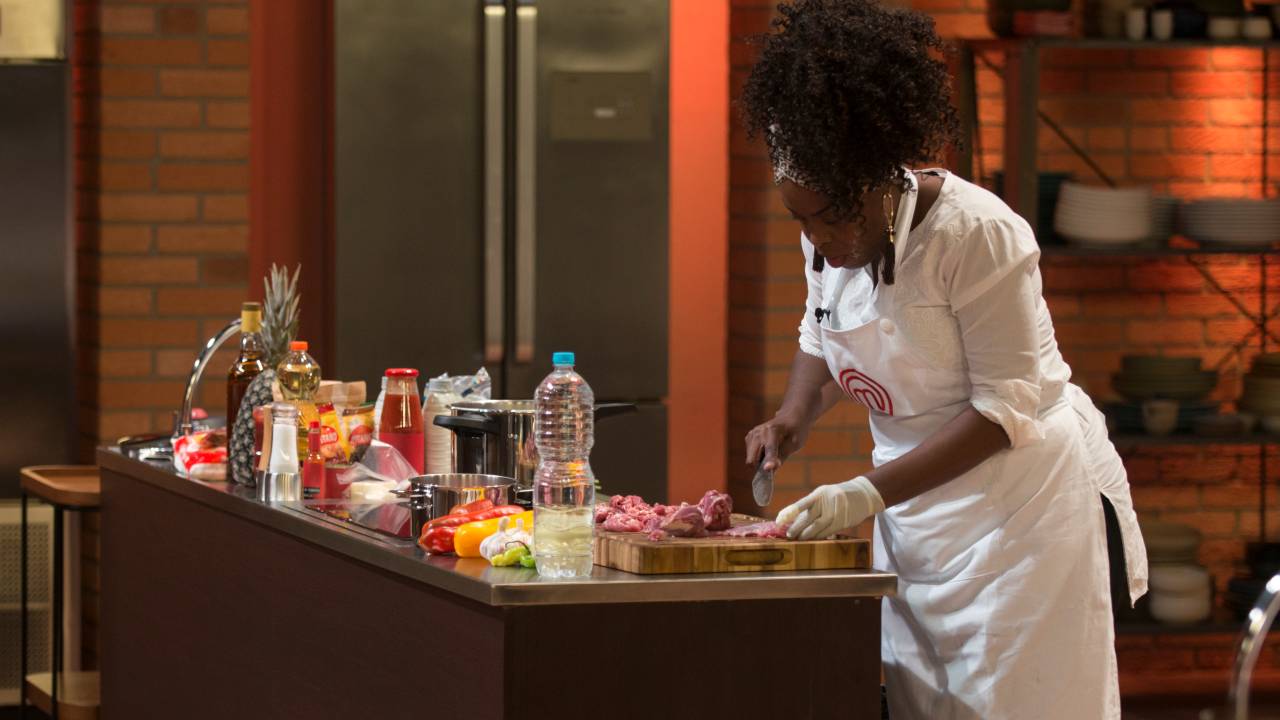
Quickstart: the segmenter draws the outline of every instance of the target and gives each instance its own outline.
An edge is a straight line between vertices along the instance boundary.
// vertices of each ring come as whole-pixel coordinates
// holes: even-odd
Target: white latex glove
[[[789,524],[788,538],[804,540],[827,538],[842,530],[858,525],[869,517],[885,509],[885,504],[880,494],[866,477],[860,476],[851,480],[836,484],[822,485],[800,500],[782,510],[775,521],[779,524]]]

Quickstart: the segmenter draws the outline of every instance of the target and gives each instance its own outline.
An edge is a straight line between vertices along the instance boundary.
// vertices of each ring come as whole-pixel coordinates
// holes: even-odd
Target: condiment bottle
[[[429,379],[423,411],[426,430],[426,472],[433,474],[453,473],[452,445],[454,433],[446,428],[434,425],[434,418],[438,415],[449,415],[452,404],[462,399],[454,390],[452,382],[446,377]]]
[[[387,384],[377,435],[377,439],[397,449],[418,474],[423,474],[425,461],[425,443],[422,410],[418,400],[417,370],[409,368],[390,368],[385,373]]]
[[[244,302],[241,308],[241,334],[239,355],[228,371],[227,378],[227,428],[229,434],[234,426],[235,420],[244,396],[250,384],[267,367],[264,361],[265,353],[260,334],[262,322],[262,313],[261,304],[254,302]]]
[[[272,430],[267,471],[258,481],[257,493],[258,499],[270,502],[283,502],[301,500],[301,486],[297,448],[297,408],[290,403],[278,402],[271,405]]]
[[[321,427],[319,421],[311,421],[309,425],[307,436],[307,455],[303,464],[302,481],[304,499],[314,499],[324,497],[325,473],[325,461],[321,453]]]
[[[306,435],[310,422],[320,419],[313,400],[321,380],[321,367],[308,353],[308,343],[304,341],[292,341],[290,345],[290,351],[277,367],[277,377],[284,400],[294,405],[298,411],[297,453],[299,457],[305,457],[307,452]]]
[[[321,367],[308,353],[308,343],[304,341],[292,341],[290,345],[290,351],[277,367],[277,376],[284,399],[291,402],[302,401],[312,402],[320,384],[321,376]]]
[[[271,406],[272,426],[272,437],[268,471],[272,473],[288,473],[297,474],[300,468],[297,452],[297,408],[288,402],[276,402]]]

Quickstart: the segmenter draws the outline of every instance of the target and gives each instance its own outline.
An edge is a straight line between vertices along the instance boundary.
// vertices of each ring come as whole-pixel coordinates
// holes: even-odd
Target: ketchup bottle
[[[304,499],[315,499],[324,498],[325,462],[321,452],[321,429],[318,421],[312,421],[309,425],[307,435],[307,455],[303,465],[302,482]]]
[[[425,463],[425,439],[422,410],[418,397],[417,370],[409,368],[392,368],[385,371],[387,382],[380,420],[377,439],[397,449],[419,475],[423,474]]]

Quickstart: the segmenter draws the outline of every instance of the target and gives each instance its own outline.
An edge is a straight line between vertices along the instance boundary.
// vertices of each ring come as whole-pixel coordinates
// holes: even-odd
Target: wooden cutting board
[[[670,538],[660,541],[650,541],[644,533],[618,533],[597,530],[594,540],[594,564],[638,574],[663,574],[834,569],[865,569],[871,566],[870,540],[843,538],[815,541],[793,541],[768,538],[713,537],[707,538]],[[734,526],[761,522],[760,518],[734,514],[732,518]]]

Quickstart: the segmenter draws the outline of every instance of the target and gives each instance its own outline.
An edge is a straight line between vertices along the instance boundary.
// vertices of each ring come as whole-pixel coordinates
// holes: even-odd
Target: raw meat
[[[736,537],[785,538],[789,525],[782,525],[772,521],[763,521],[754,524],[744,525],[713,533],[713,536]]]
[[[701,510],[698,506],[683,504],[662,521],[661,529],[669,535],[680,537],[707,537],[706,524]]]
[[[620,513],[614,513],[605,519],[600,525],[604,530],[614,532],[641,532],[645,531],[646,525],[644,521],[632,516]]]
[[[613,496],[609,503],[596,505],[594,516],[595,523],[604,530],[613,532],[646,533],[650,540],[659,541],[672,537],[706,537],[710,536],[786,538],[786,527],[767,521],[735,528],[731,527],[732,501],[727,494],[716,491],[707,491],[697,505],[682,503],[678,506],[658,504],[650,505],[638,496]]]
[[[731,526],[732,500],[728,494],[709,489],[697,505],[703,516],[705,527],[708,531],[728,530]]]

